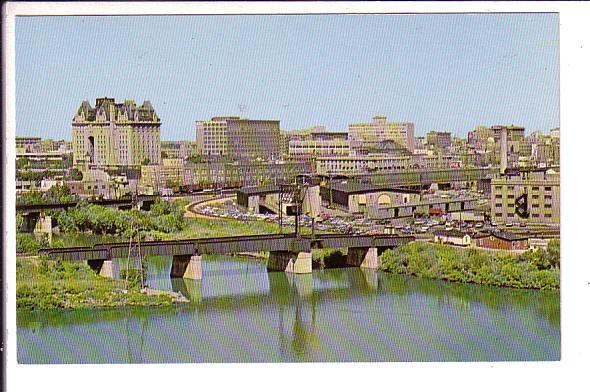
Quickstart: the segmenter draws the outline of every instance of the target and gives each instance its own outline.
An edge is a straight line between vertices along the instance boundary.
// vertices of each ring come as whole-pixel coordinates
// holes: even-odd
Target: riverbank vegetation
[[[149,295],[141,291],[140,279],[127,279],[127,290],[125,290],[126,281],[106,278],[100,276],[84,263],[79,263],[63,261],[57,262],[38,257],[17,257],[17,269],[16,304],[18,310],[37,310],[57,308],[75,309],[82,308],[132,306],[162,306],[172,304],[175,300],[174,295],[165,293],[153,295]]]
[[[81,203],[75,207],[57,212],[55,217],[59,230],[64,233],[84,232],[88,231],[97,234],[109,234],[121,236],[127,238],[137,235],[143,239],[161,239],[165,234],[181,231],[187,226],[183,216],[184,212],[181,202],[169,202],[157,198],[150,211],[145,211],[133,209],[129,210],[120,210],[98,205]]]
[[[16,199],[16,204],[19,205],[59,204],[66,204],[79,201],[79,198],[71,193],[67,186],[55,185],[45,192],[34,190],[22,195],[18,195]]]
[[[411,275],[419,277],[441,279],[455,282],[484,284],[504,287],[538,289],[545,290],[557,290],[560,286],[560,274],[559,261],[560,255],[559,240],[552,240],[549,245],[548,250],[527,251],[520,255],[516,255],[505,252],[493,252],[472,248],[459,248],[450,246],[420,242],[413,242],[395,249],[385,251],[381,256],[381,269],[388,272]]]

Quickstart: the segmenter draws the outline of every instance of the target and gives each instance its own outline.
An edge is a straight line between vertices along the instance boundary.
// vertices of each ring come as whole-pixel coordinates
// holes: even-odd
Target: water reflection
[[[276,272],[267,273],[264,265],[247,259],[206,258],[203,263],[203,277],[201,281],[168,278],[171,259],[147,260],[147,284],[153,288],[181,292],[191,303],[167,308],[26,312],[18,312],[18,360],[22,363],[90,363],[219,362],[370,361],[447,361],[558,360],[560,351],[559,294],[456,284],[392,275],[377,271],[354,268],[322,270],[307,275],[295,275]]]

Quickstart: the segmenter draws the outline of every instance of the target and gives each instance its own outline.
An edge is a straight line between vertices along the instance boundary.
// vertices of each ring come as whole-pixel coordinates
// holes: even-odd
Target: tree
[[[80,170],[76,168],[72,168],[71,170],[70,168],[69,175],[70,179],[75,181],[79,181],[83,179],[83,175],[81,171]]]
[[[560,267],[560,240],[558,239],[551,239],[548,244],[547,252],[549,264],[554,268],[556,267]]]

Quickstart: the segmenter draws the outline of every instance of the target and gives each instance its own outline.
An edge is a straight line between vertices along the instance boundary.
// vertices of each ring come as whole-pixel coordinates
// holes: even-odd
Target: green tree
[[[558,267],[560,267],[560,240],[558,239],[551,239],[548,244],[547,252],[548,256],[549,263],[553,268]]]
[[[72,168],[69,172],[69,177],[70,179],[75,181],[79,181],[83,179],[83,175],[81,171],[80,170],[76,168]]]

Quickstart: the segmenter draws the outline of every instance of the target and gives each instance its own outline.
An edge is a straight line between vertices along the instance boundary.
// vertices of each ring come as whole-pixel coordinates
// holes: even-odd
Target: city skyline
[[[386,115],[389,121],[409,121],[415,124],[417,137],[433,130],[444,130],[463,137],[477,125],[512,124],[524,126],[528,133],[559,127],[558,46],[558,14],[469,14],[455,15],[334,15],[99,17],[18,17],[16,25],[16,136],[35,135],[57,139],[71,139],[71,120],[80,102],[106,96],[118,100],[151,101],[162,120],[162,140],[194,139],[196,121],[223,115],[281,120],[281,129],[289,130],[324,124],[329,131],[348,131],[348,123],[369,122],[374,115]]]

